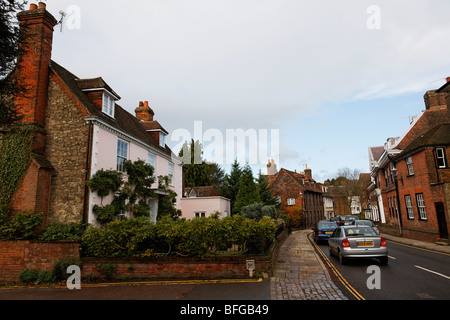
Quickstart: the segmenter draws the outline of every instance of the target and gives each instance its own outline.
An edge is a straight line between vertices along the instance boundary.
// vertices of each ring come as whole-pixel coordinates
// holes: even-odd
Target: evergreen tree
[[[17,81],[11,73],[16,66],[16,59],[19,53],[19,28],[18,23],[15,17],[18,11],[23,10],[26,1],[5,0],[0,2],[0,89],[0,132],[4,131],[12,124],[20,120],[21,116],[14,102],[14,95],[20,90],[24,90],[24,88],[17,88]]]
[[[210,186],[212,185],[220,187],[222,186],[224,177],[224,170],[216,163],[211,163],[204,161],[202,155],[203,155],[202,146],[199,141],[194,141],[192,138],[190,144],[186,141],[179,153],[179,155],[184,163],[185,187],[193,187]]]
[[[269,184],[266,176],[262,175],[261,171],[260,169],[257,181],[258,190],[260,195],[261,201],[264,205],[275,205],[275,206],[279,204],[278,200],[274,195],[272,190]]]
[[[190,143],[186,141],[183,146],[179,153],[179,155],[182,159],[184,165],[185,183],[185,187],[194,187],[207,186],[211,185],[211,179],[210,168],[208,164],[203,161],[202,156],[202,146],[199,141],[194,141],[193,138]]]
[[[249,205],[256,203],[261,203],[261,198],[259,192],[258,187],[255,182],[251,168],[248,164],[247,164],[242,171],[242,175],[239,184],[239,189],[236,197],[235,208],[235,213],[240,213],[242,208]]]
[[[221,194],[225,197],[231,200],[231,213],[234,214],[235,210],[234,206],[235,206],[236,199],[239,189],[239,184],[242,174],[242,170],[239,163],[235,160],[232,165],[230,174],[226,174],[224,180],[223,185],[221,189]]]

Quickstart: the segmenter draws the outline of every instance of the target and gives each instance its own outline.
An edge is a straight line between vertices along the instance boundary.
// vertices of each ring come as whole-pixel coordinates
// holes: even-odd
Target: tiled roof
[[[426,147],[442,146],[446,146],[450,145],[450,123],[446,123],[444,124],[440,124],[436,126],[422,135],[412,140],[410,144],[406,146],[406,148],[397,156],[400,158],[407,156],[414,152],[416,150]]]
[[[384,146],[377,146],[375,147],[371,147],[369,148],[373,158],[373,160],[377,161],[381,156],[384,151]]]
[[[91,115],[99,118],[105,122],[139,139],[143,142],[151,146],[160,150],[164,153],[170,156],[172,152],[168,146],[162,147],[156,142],[146,130],[146,129],[138,119],[117,104],[115,104],[115,114],[113,119],[99,110],[82,90],[82,88],[95,84],[104,85],[106,89],[107,84],[100,78],[90,79],[85,81],[81,80],[75,75],[52,60],[50,67],[76,98],[87,110]],[[115,94],[111,88],[111,92]]]
[[[186,194],[189,196],[192,191],[194,191],[197,198],[198,197],[206,197],[217,196],[219,195],[215,186],[204,186],[200,187],[192,187],[186,188],[185,193]]]

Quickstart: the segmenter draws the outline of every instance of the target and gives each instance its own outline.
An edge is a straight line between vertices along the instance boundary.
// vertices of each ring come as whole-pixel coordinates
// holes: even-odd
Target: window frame
[[[115,99],[109,94],[105,91],[103,91],[102,102],[102,112],[107,115],[113,118],[114,118],[115,108],[114,109],[115,103]]]
[[[414,174],[414,170],[412,161],[412,157],[410,156],[405,159],[407,167],[408,175],[409,176],[415,175]]]
[[[414,215],[413,210],[412,199],[410,194],[406,195],[405,196],[405,203],[407,214],[408,219],[413,220],[414,220]]]
[[[416,196],[416,203],[419,215],[419,220],[424,220],[424,221],[428,220],[427,218],[426,207],[424,198],[423,193],[418,193],[414,196]]]
[[[166,143],[165,145],[165,137],[166,137],[164,133],[161,130],[159,133],[159,144],[161,147],[165,147]]]
[[[123,166],[124,161],[128,160],[128,153],[129,143],[126,141],[122,139],[118,138],[117,144],[116,155],[116,170],[120,172],[125,172]],[[124,151],[125,151],[125,155],[124,155],[119,152]],[[119,164],[119,159],[122,160]],[[123,148],[123,146],[124,144],[125,148]],[[119,144],[123,144],[123,145],[122,146]]]
[[[148,152],[147,162],[148,164],[153,166],[154,170],[156,166],[156,155],[150,152]],[[153,157],[153,161],[151,163],[150,158],[151,157]]]
[[[435,150],[436,158],[436,162],[437,168],[442,169],[447,168],[447,161],[445,152],[445,148],[443,147],[437,147]],[[440,157],[438,155],[438,151],[440,151],[442,152],[442,156]],[[440,165],[439,162],[439,158],[443,163],[443,165]]]
[[[295,198],[288,198],[287,201],[287,205],[290,206],[294,206],[296,201],[295,202]]]

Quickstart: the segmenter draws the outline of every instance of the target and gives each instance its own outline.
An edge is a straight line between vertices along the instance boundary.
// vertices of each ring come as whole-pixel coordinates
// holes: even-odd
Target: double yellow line
[[[357,300],[365,300],[365,298],[354,288],[350,285],[347,281],[334,266],[328,258],[323,252],[317,244],[313,241],[311,237],[312,233],[311,232],[308,236],[308,237],[311,243],[315,246],[316,250],[323,259],[323,260],[329,267],[340,281]]]
[[[133,281],[97,283],[81,283],[81,288],[113,287],[114,286],[129,286],[144,285],[148,286],[165,285],[194,285],[207,284],[248,283],[256,283],[264,281],[262,278],[245,278],[243,279],[215,279],[193,280],[166,280],[144,281]],[[47,288],[66,289],[66,286],[62,285],[45,285],[23,286],[15,285],[17,286],[0,287],[0,290],[9,289],[32,288]]]

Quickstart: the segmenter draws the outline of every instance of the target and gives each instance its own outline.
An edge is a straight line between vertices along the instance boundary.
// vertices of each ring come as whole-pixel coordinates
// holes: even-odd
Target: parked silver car
[[[375,230],[375,229],[369,226],[341,226],[336,228],[328,241],[330,255],[336,255],[339,259],[341,264],[345,264],[349,258],[378,258],[383,266],[388,263],[388,252],[386,240],[379,235]]]

